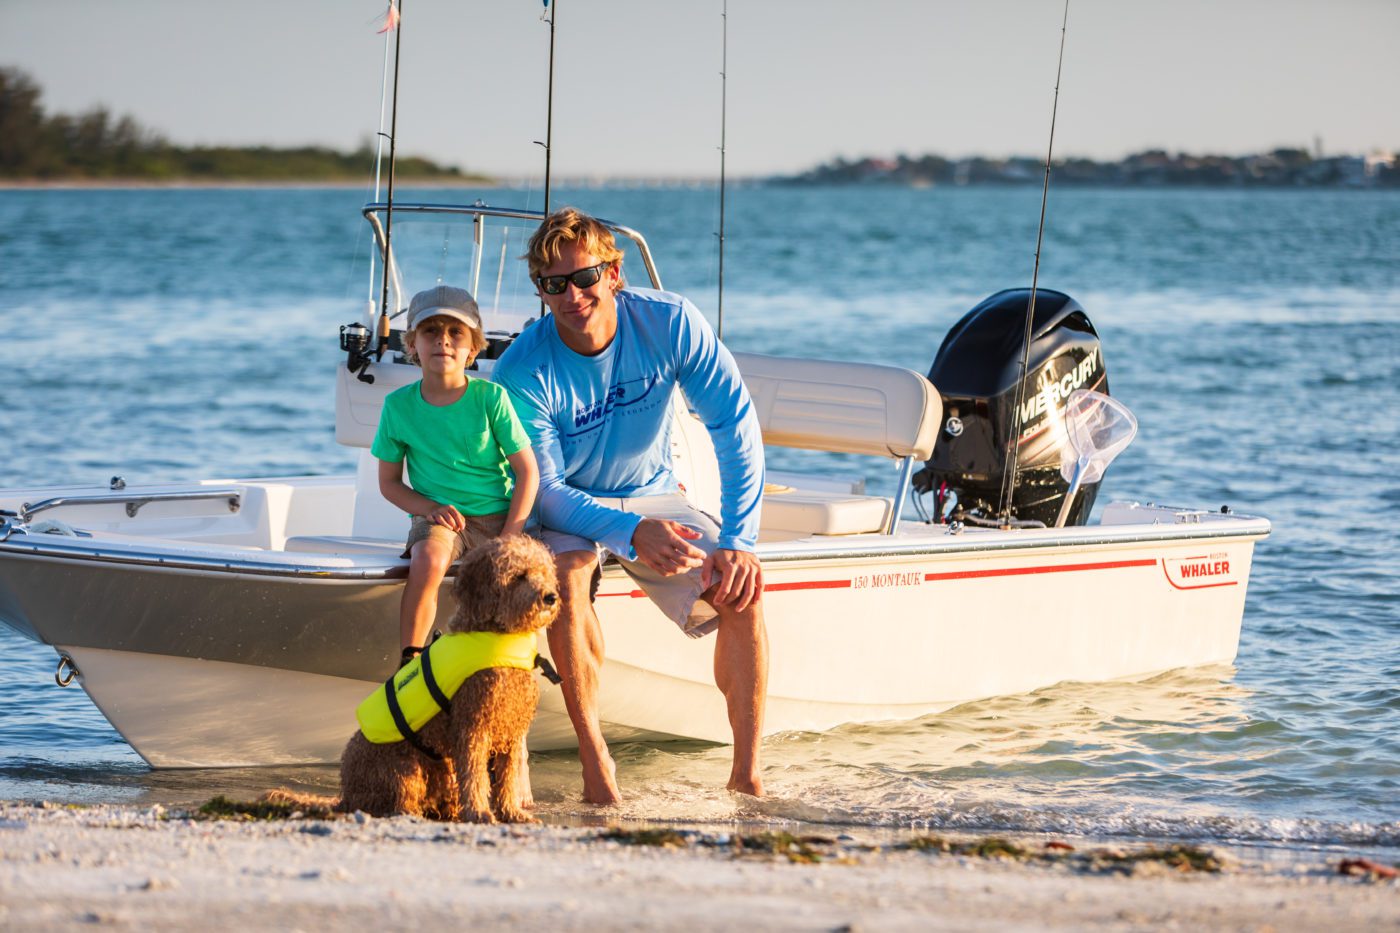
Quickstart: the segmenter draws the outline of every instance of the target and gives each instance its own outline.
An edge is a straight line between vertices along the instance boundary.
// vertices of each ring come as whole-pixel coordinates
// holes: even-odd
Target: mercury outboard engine
[[[995,523],[1003,485],[1008,440],[1014,428],[1029,289],[1011,289],[997,293],[975,307],[949,330],[927,376],[942,396],[944,421],[931,457],[913,479],[916,491],[935,494],[933,521],[963,520],[981,524]],[[1078,387],[1109,394],[1098,335],[1078,301],[1061,292],[1037,288],[1017,459],[1017,481],[1011,508],[1012,520],[1053,526],[1069,485],[1061,475],[1061,448],[1068,440],[1059,423],[1067,397]],[[1066,524],[1085,524],[1094,502],[1099,484],[1082,484]]]

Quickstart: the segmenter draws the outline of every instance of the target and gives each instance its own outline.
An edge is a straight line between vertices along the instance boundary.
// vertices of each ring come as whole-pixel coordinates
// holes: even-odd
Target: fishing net
[[[1136,418],[1124,404],[1102,393],[1079,389],[1069,395],[1064,413],[1064,425],[1069,443],[1061,449],[1061,475],[1068,482],[1075,483],[1078,470],[1077,485],[1098,482],[1113,459],[1127,447],[1135,437],[1138,427]]]

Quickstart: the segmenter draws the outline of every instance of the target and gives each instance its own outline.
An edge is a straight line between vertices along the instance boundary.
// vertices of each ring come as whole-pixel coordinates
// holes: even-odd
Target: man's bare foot
[[[606,750],[596,754],[590,754],[580,747],[580,759],[583,767],[584,799],[588,803],[604,806],[617,804],[622,800],[615,781],[616,765]]]
[[[742,777],[732,774],[726,786],[728,790],[757,797],[765,796],[761,778],[756,775]]]

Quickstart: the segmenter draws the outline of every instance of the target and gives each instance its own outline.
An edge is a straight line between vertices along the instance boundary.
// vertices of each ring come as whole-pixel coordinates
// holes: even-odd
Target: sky
[[[799,171],[835,157],[919,155],[1045,156],[1064,8],[1062,0],[801,0],[728,0],[726,168],[732,178]],[[1070,0],[1054,154],[1109,159],[1152,148],[1199,153],[1240,154],[1294,145],[1336,154],[1400,148],[1400,0]],[[374,30],[388,0],[0,0],[0,66],[20,67],[42,86],[48,111],[78,112],[101,104],[183,144],[355,146],[378,131],[385,42]],[[553,164],[556,177],[712,177],[719,167],[723,0],[557,0]],[[549,33],[539,0],[405,0],[397,130],[400,150],[504,177],[526,178],[543,173]]]

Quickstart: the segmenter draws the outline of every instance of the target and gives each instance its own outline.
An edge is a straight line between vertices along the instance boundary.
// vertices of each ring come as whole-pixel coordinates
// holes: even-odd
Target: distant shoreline
[[[258,189],[329,189],[360,190],[372,187],[372,182],[355,182],[340,180],[290,179],[272,180],[187,178],[166,180],[106,178],[71,179],[0,179],[0,190],[103,190]],[[400,178],[395,180],[397,186],[447,188],[480,188],[515,187],[493,179],[455,179],[451,180]]]
[[[203,190],[369,190],[373,183],[337,180],[295,179],[274,180],[189,178],[168,180],[104,178],[72,179],[0,179],[0,191]],[[1325,185],[1300,186],[1280,185],[1223,185],[1192,182],[1157,184],[1127,184],[1107,182],[1059,182],[1052,175],[1051,189],[1097,191],[1172,191],[1264,193],[1286,191],[1334,191],[1372,194],[1398,189],[1377,186]],[[826,181],[795,184],[779,179],[729,180],[728,188],[864,190],[1001,190],[1024,189],[1026,185],[992,181],[973,182],[965,184],[913,184],[885,181]],[[613,190],[700,188],[718,188],[718,180],[687,177],[669,178],[588,178],[555,179],[554,189]],[[443,180],[431,178],[400,178],[395,180],[397,188],[465,190],[470,189],[543,190],[537,181],[518,179]]]

